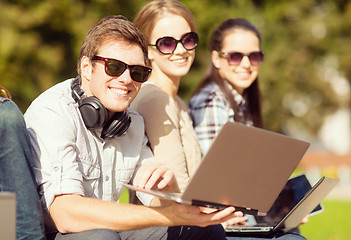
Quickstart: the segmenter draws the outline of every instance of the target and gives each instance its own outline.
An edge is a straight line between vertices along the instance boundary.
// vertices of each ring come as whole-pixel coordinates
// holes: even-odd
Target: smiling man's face
[[[132,101],[133,101],[141,87],[141,83],[132,80],[129,69],[126,69],[120,76],[116,77],[108,75],[105,71],[105,61],[94,61],[94,67],[92,61],[86,57],[82,57],[82,72],[83,78],[82,87],[88,97],[93,96],[97,97],[106,108],[112,113],[125,111]],[[135,44],[131,44],[121,41],[111,41],[102,45],[97,54],[97,56],[119,60],[130,65],[138,65],[145,66],[143,53],[141,47]]]

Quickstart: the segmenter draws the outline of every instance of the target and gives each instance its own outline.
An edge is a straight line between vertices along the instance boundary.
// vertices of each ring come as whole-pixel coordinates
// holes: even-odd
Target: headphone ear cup
[[[108,120],[109,116],[108,111],[102,104],[99,99],[93,96],[92,97],[88,97],[83,99],[80,104],[79,107],[83,120],[87,128],[99,128],[103,127]]]
[[[128,128],[130,126],[131,120],[130,116],[129,116],[127,111],[123,111],[125,112],[119,112],[115,113],[111,119],[106,123],[102,131],[101,137],[104,139],[106,137],[113,137],[117,136],[118,137],[122,135]]]
[[[120,112],[115,113],[109,120],[109,112],[96,96],[92,96],[83,98],[84,92],[80,87],[79,82],[79,75],[71,82],[72,98],[79,104],[79,110],[83,119],[85,125],[88,129],[95,128],[103,128],[101,134],[101,138],[109,137],[111,138],[120,136],[127,130],[131,123],[131,118],[128,113],[128,111]]]

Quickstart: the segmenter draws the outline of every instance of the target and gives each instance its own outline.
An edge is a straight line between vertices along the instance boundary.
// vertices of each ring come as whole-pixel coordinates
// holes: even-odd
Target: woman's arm
[[[178,183],[181,190],[183,190],[187,184],[189,179],[189,174],[184,150],[180,134],[179,117],[178,109],[174,103],[166,93],[158,92],[150,92],[148,94],[145,92],[137,96],[132,105],[132,107],[143,116],[145,124],[146,135],[148,136],[150,146],[156,159],[174,172]]]

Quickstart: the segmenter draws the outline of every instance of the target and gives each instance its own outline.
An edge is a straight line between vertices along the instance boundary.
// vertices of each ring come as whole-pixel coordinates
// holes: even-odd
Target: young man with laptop
[[[149,195],[139,193],[138,198],[147,206],[117,203],[124,189],[121,183],[130,183],[148,189],[157,188],[166,191],[177,191],[178,187],[172,172],[156,162],[148,146],[144,131],[144,125],[141,116],[127,108],[138,92],[142,82],[146,81],[151,70],[148,66],[147,43],[136,27],[122,16],[110,16],[104,18],[90,30],[82,45],[78,61],[78,77],[64,81],[52,87],[35,99],[26,112],[25,117],[34,149],[34,167],[42,202],[48,216],[46,223],[48,228],[51,220],[52,239],[105,239],[225,239],[225,233],[220,223],[234,217],[243,215],[232,207],[210,213],[202,212],[200,207],[167,202]]]

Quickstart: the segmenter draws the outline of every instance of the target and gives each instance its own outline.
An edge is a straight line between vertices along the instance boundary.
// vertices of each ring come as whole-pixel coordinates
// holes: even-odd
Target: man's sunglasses
[[[147,80],[152,70],[152,69],[145,66],[137,65],[129,65],[119,60],[97,56],[92,57],[92,61],[104,61],[105,63],[105,70],[106,74],[111,75],[109,76],[117,77],[121,75],[127,68],[131,71],[130,72],[131,79],[137,82],[143,83]]]
[[[264,57],[264,52],[260,51],[255,51],[257,52],[252,52],[248,54],[243,53],[239,52],[230,52],[226,53],[222,52],[218,52],[221,57],[225,57],[227,60],[229,65],[239,65],[241,62],[244,56],[247,56],[249,59],[251,64],[255,66],[259,65],[263,61]]]
[[[171,37],[164,37],[157,39],[156,43],[154,44],[149,44],[149,46],[155,46],[159,52],[166,55],[174,52],[179,42],[181,43],[186,50],[192,50],[196,48],[198,44],[199,38],[197,33],[193,32],[188,32],[182,36],[180,40],[176,40],[175,38]]]

